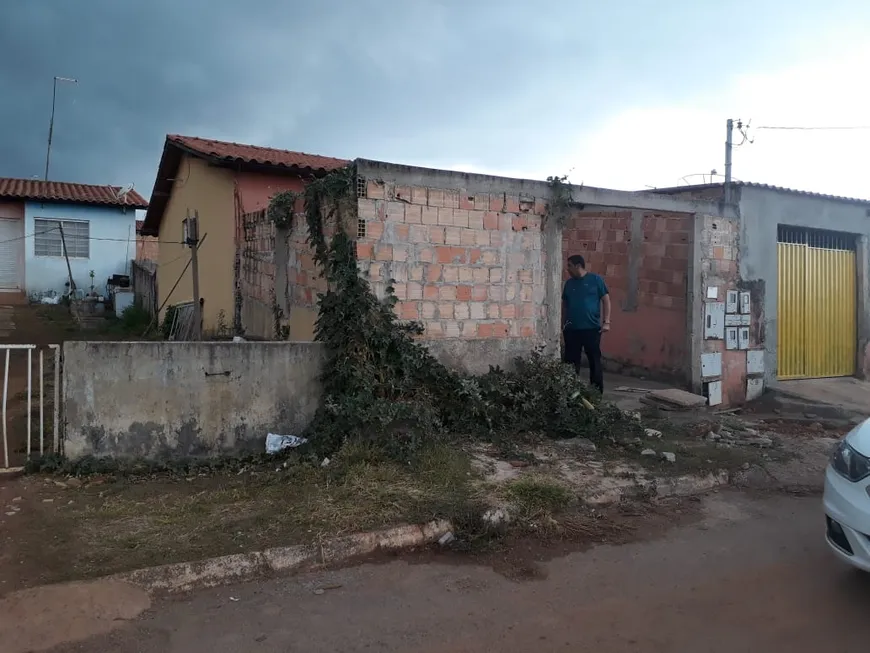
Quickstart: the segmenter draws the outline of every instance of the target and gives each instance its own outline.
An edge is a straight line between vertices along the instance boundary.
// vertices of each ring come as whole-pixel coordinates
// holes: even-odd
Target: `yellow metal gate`
[[[854,238],[848,234],[779,226],[778,231],[778,379],[789,379],[849,376],[855,373],[857,337],[856,310],[856,259]]]

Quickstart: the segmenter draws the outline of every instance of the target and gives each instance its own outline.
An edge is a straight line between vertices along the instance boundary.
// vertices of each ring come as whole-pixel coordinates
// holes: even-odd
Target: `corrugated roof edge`
[[[870,205],[870,199],[856,198],[801,190],[761,183],[736,181],[732,183],[736,187],[743,186],[799,195],[820,199],[824,199],[866,205]],[[673,194],[683,192],[691,192],[723,187],[724,183],[714,183],[710,184],[703,184],[662,188],[639,190],[634,192],[649,192],[667,194]]]

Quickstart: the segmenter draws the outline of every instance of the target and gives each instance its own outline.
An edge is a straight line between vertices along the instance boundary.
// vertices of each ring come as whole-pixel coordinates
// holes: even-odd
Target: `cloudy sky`
[[[30,177],[43,175],[53,76],[75,77],[80,83],[59,85],[51,178],[94,183],[134,184],[144,195],[150,193],[165,134],[180,133],[351,158],[355,157],[536,178],[568,173],[573,182],[628,189],[702,182],[699,173],[722,172],[726,118],[751,119],[753,142],[735,151],[734,177],[836,194],[870,197],[870,130],[782,131],[754,129],[763,126],[870,126],[870,4],[864,0],[627,0],[611,3],[571,0],[189,0],[0,0],[0,176]]]

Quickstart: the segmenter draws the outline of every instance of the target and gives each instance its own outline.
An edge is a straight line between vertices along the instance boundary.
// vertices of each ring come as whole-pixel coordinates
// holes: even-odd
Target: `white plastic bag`
[[[265,447],[268,454],[276,453],[284,449],[297,447],[307,442],[307,438],[291,435],[281,435],[268,433],[266,439]]]

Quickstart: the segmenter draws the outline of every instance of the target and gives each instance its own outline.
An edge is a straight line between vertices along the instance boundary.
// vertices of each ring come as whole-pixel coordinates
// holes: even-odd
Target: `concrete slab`
[[[834,405],[850,411],[870,416],[870,382],[864,381],[851,377],[837,377],[839,378],[808,379],[781,381],[772,384],[771,389],[778,393],[791,398],[806,400],[807,402]]]

